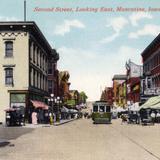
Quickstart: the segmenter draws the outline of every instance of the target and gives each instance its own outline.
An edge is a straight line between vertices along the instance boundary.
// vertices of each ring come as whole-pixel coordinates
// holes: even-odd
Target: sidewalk
[[[33,128],[46,127],[57,126],[62,125],[66,123],[68,123],[72,121],[76,120],[78,119],[70,119],[68,120],[60,120],[60,122],[56,122],[52,125],[48,124],[36,124],[38,125],[30,124],[24,124],[26,125],[21,127],[28,128]]]
[[[64,120],[60,120],[60,122],[56,122],[55,121],[54,126],[58,126],[72,121],[77,120],[77,118],[75,119]]]

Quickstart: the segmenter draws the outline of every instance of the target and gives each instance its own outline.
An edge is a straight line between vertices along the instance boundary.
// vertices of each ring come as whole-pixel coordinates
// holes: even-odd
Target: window
[[[151,88],[151,80],[152,79],[148,78],[148,86],[146,87]]]
[[[106,112],[110,112],[111,111],[111,107],[110,106],[106,106]]]
[[[94,105],[96,106],[93,106],[93,112],[98,112],[98,106]]]
[[[52,87],[53,89],[53,81],[52,80],[48,80],[48,92],[51,93],[53,92]]]
[[[8,85],[13,85],[13,69],[11,68],[6,68],[5,71],[5,84]]]
[[[12,57],[13,55],[13,42],[12,41],[9,41],[5,42],[5,56],[8,57]]]
[[[53,70],[52,69],[52,63],[49,63],[48,66],[48,74],[52,74]]]
[[[33,61],[35,64],[35,59],[36,49],[35,45],[33,45]]]
[[[99,112],[105,112],[105,106],[100,106],[99,108]]]

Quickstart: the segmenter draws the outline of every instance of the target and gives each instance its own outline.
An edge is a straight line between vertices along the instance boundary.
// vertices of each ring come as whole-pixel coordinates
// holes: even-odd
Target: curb
[[[57,126],[65,124],[71,122],[75,120],[79,120],[77,119],[73,119],[71,120],[59,123],[55,123],[54,126]]]
[[[0,147],[3,147],[9,144],[10,144],[10,142],[6,140],[2,139],[0,139]]]

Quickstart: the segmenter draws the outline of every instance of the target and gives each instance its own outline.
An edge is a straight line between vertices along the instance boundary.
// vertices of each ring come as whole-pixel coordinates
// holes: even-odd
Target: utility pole
[[[26,0],[24,0],[24,21],[26,21]]]

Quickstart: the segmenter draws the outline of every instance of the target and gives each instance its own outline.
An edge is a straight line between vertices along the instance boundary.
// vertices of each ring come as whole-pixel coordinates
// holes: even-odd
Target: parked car
[[[20,108],[10,108],[5,110],[6,114],[6,125],[9,126],[18,126],[25,125],[25,123],[24,110],[23,109],[19,107]]]

